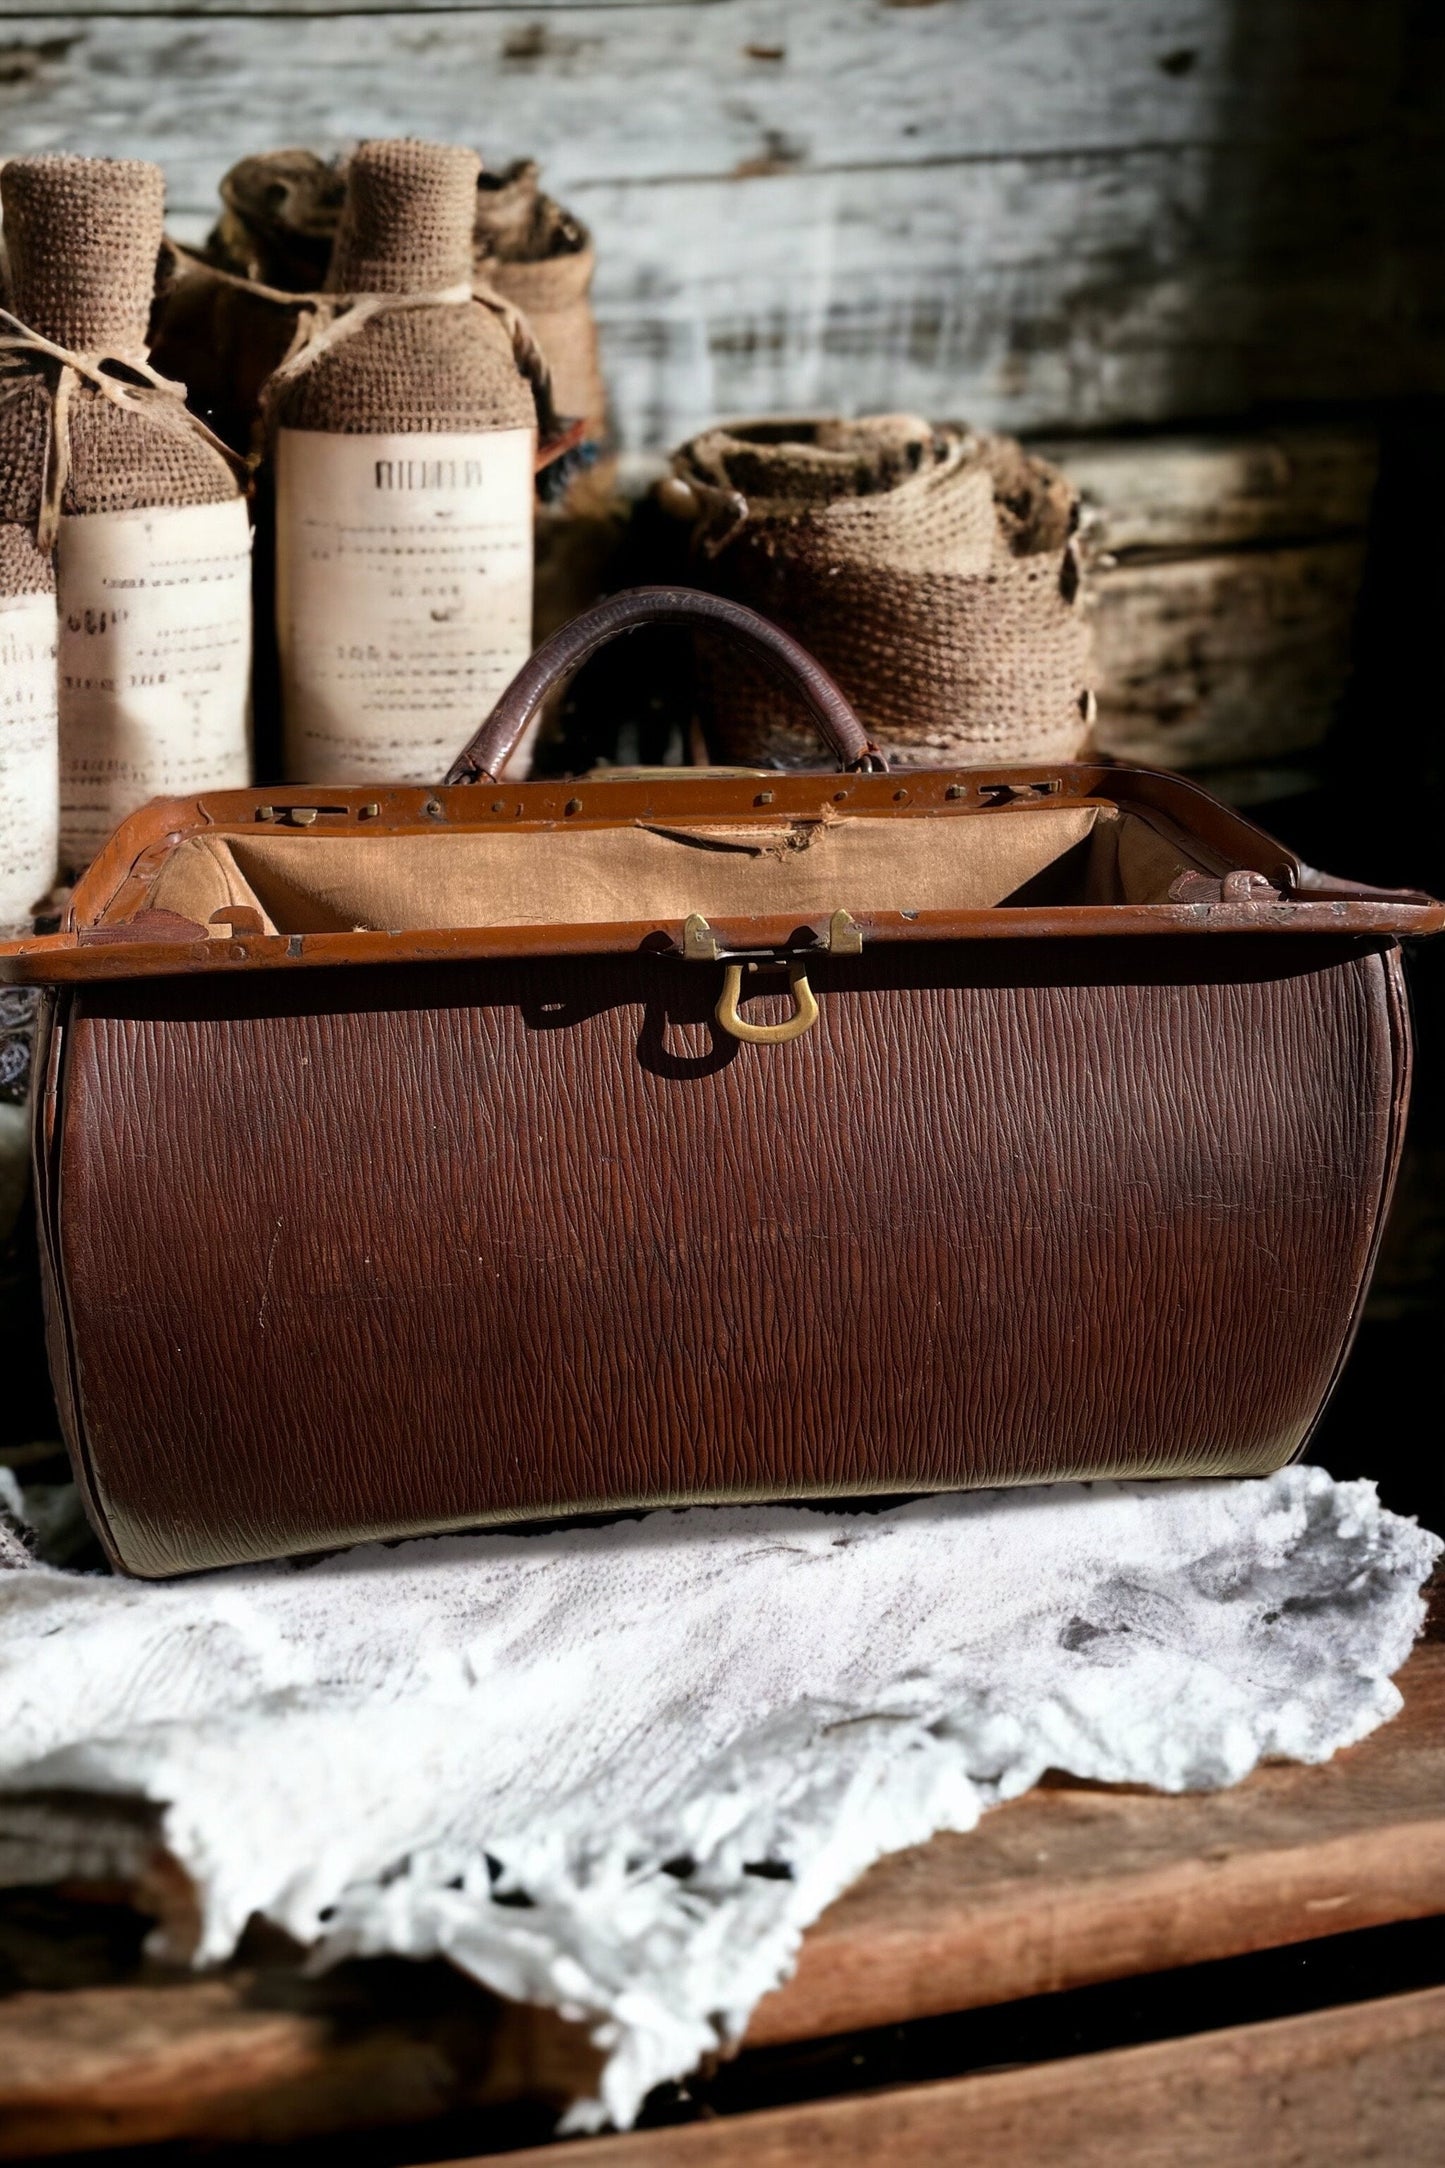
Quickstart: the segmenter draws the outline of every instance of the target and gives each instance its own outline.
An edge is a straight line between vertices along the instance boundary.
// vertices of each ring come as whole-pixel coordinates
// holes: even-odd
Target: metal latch
[[[698,913],[688,915],[684,924],[683,937],[683,954],[688,960],[712,962],[717,960],[719,954],[717,941],[705,917]]]
[[[801,1036],[818,1020],[819,1007],[806,975],[806,957],[761,955],[726,961],[723,987],[714,1011],[718,1024],[736,1039],[754,1044],[781,1044]],[[794,1007],[792,1015],[780,1024],[753,1024],[740,1015],[744,973],[771,967],[786,969]],[[693,913],[684,921],[683,954],[690,960],[713,962],[723,961],[716,936],[703,914]],[[855,955],[862,952],[862,932],[850,913],[840,907],[830,917],[826,946],[829,955]]]
[[[683,931],[683,955],[687,960],[709,962],[724,960],[717,938],[706,918],[701,913],[691,913],[685,921]],[[855,955],[861,953],[863,945],[862,930],[847,910],[839,908],[831,914],[825,947],[828,953],[835,955]]]

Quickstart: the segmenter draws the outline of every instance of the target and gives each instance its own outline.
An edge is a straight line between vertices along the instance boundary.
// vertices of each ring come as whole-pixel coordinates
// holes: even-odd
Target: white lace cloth
[[[251,1912],[261,1912],[331,1959],[352,1953],[444,1954],[491,1988],[586,2018],[607,2055],[600,2100],[577,2104],[572,2123],[630,2122],[648,2089],[741,2033],[758,1998],[790,1971],[803,1928],[873,1860],[1026,1790],[1047,1769],[1178,1790],[1233,1784],[1264,1755],[1320,1761],[1396,1712],[1395,1672],[1418,1631],[1437,1540],[1380,1508],[1372,1487],[1299,1467],[1259,1482],[1045,1488],[934,1499],[871,1516],[792,1508],[696,1510],[544,1537],[486,1536],[369,1547],[308,1567],[241,1570],[160,1586],[32,1567],[0,1575],[0,1858],[11,1881],[74,1869],[64,1818],[26,1812],[18,1793],[50,1787],[157,1801],[166,1845],[193,1878],[204,1923],[200,1962],[226,1958]]]

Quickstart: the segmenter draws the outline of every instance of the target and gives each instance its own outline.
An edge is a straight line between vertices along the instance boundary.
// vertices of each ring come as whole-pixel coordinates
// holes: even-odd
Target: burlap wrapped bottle
[[[59,871],[59,782],[57,658],[58,624],[54,567],[50,555],[38,547],[30,528],[8,517],[0,527],[0,936],[26,932]],[[9,452],[6,410],[0,406],[0,501],[8,515],[15,498]]]
[[[296,321],[289,312],[260,298],[259,289],[302,297],[325,284],[346,194],[346,162],[301,149],[286,149],[245,157],[229,170],[220,184],[223,210],[206,243],[202,260],[182,262],[156,307],[157,363],[185,380],[202,411],[240,449],[249,444],[263,385],[289,348]],[[607,462],[606,402],[589,295],[596,259],[586,228],[540,188],[536,162],[520,160],[498,175],[478,169],[472,248],[473,272],[525,314],[551,372],[555,407],[569,419],[585,418],[588,433],[566,466],[567,486],[590,498],[612,477]]]
[[[681,448],[658,495],[666,508],[692,523],[690,574],[696,583],[750,604],[791,631],[835,676],[872,735],[902,767],[1076,759],[1087,747],[1091,717],[1090,646],[1074,545],[1076,498],[1066,479],[1008,439],[935,428],[913,416],[886,416],[857,421],[815,418],[743,422],[706,432]],[[719,657],[702,644],[707,737],[717,759],[745,764],[809,768],[817,763],[816,735],[765,674],[732,653]]]
[[[469,150],[407,141],[379,141],[361,145],[347,168],[347,199],[326,285],[338,302],[316,314],[308,337],[272,379],[266,395],[276,489],[276,606],[287,772],[295,781],[435,781],[530,651],[536,408],[508,330],[492,308],[472,298],[472,233],[479,162]]]
[[[43,574],[16,529],[44,556],[53,550],[59,609],[58,686],[61,862],[69,870],[86,864],[122,818],[152,797],[245,785],[249,767],[250,535],[246,506],[232,465],[187,410],[179,387],[159,383],[147,362],[146,337],[163,229],[163,177],[153,164],[54,155],[10,160],[0,174],[12,311],[25,330],[8,343],[9,397],[0,412],[0,520],[11,529],[6,562]]]

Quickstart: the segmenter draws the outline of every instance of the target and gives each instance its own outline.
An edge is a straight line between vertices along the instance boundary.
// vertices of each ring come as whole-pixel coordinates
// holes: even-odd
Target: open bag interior
[[[181,841],[148,892],[147,904],[205,924],[226,905],[251,906],[269,933],[429,930],[480,927],[678,922],[693,913],[715,918],[830,915],[833,911],[914,913],[997,907],[1163,903],[1182,870],[1219,871],[1212,858],[1192,855],[1187,840],[1113,805],[1080,804],[966,812],[943,817],[858,816],[763,823],[743,820],[400,834],[196,834]]]

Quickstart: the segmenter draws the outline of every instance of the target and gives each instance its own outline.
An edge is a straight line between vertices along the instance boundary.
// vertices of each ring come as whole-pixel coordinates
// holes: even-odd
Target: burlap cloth
[[[168,266],[152,320],[152,353],[159,368],[186,383],[191,403],[239,453],[256,448],[262,390],[293,344],[298,321],[291,311],[208,274],[211,266],[233,278],[301,295],[324,286],[346,188],[342,168],[304,151],[282,151],[241,161],[221,180],[222,213],[206,244],[203,264],[175,256]]]
[[[0,317],[0,590],[10,596],[54,593],[62,517],[224,504],[240,495],[236,474],[225,452],[187,409],[181,387],[159,380],[147,357],[146,338],[163,230],[164,177],[154,164],[57,155],[10,160],[0,174],[7,266],[7,313]],[[54,781],[61,782],[60,862],[73,861],[77,842],[66,810],[73,746],[67,735],[76,714],[69,678],[55,680],[60,742],[54,755],[35,743],[10,781],[7,865],[12,896],[24,866],[50,864],[29,899],[56,873]]]
[[[537,164],[524,159],[496,176],[483,171],[479,178],[474,235],[477,270],[524,313],[552,370],[555,401],[560,414],[586,419],[589,443],[599,456],[607,443],[606,395],[599,362],[597,330],[590,299],[596,256],[586,227],[540,189]]]
[[[551,368],[557,411],[589,421],[589,456],[570,462],[573,476],[594,463],[605,427],[605,397],[598,368],[596,334],[588,296],[595,258],[585,229],[538,188],[535,164],[521,162],[500,175],[485,174],[471,158],[467,218],[470,237],[465,263],[452,262],[451,276],[476,275],[524,312]],[[222,213],[205,246],[206,263],[231,276],[299,295],[319,289],[364,291],[365,251],[351,262],[346,279],[338,278],[334,262],[352,163],[293,148],[241,159],[221,181]],[[205,264],[186,266],[160,299],[155,322],[156,365],[184,378],[200,411],[239,449],[251,444],[263,386],[291,346],[296,320],[284,309],[206,275]],[[431,399],[452,405],[455,387],[432,380]],[[391,363],[413,365],[403,333]],[[391,426],[413,428],[469,425],[406,420]]]
[[[0,525],[0,593],[11,596],[54,592],[56,583],[53,559],[50,553],[40,548],[30,527],[18,524]]]
[[[284,363],[266,417],[277,425],[336,433],[445,432],[534,426],[537,417],[532,388],[520,373],[511,335],[493,311],[479,302],[465,299],[428,306],[388,308],[328,348],[324,328],[304,356],[306,365],[287,378]],[[467,292],[473,276],[472,233],[479,160],[460,147],[391,139],[361,145],[348,165],[346,199],[323,290],[338,294],[404,296]]]
[[[534,637],[538,642],[598,599],[615,581],[615,559],[624,528],[590,293],[596,256],[586,227],[540,189],[536,163],[523,159],[496,175],[483,172],[479,185],[475,238],[477,269],[522,310],[552,367],[555,404],[560,414],[585,419],[587,435],[574,453],[540,474],[534,586]],[[542,733],[553,735],[565,694],[549,701]]]
[[[138,366],[145,364],[148,320],[163,236],[164,176],[153,164],[58,155],[10,159],[0,173],[11,310],[29,330],[75,354]],[[69,466],[59,509],[82,514],[220,502],[239,493],[235,474],[221,453],[203,438],[178,391],[164,392],[137,380],[137,405],[117,406],[92,383],[81,380],[68,401]],[[11,533],[2,546],[8,593],[29,591],[42,580],[32,544],[44,496],[59,364],[43,354],[9,353],[0,387],[0,525],[27,530],[32,547]]]
[[[870,732],[903,767],[1075,759],[1087,748],[1091,712],[1090,647],[1074,543],[1076,496],[1064,477],[1007,438],[939,430],[912,416],[884,416],[855,422],[816,418],[742,422],[706,432],[682,447],[659,494],[667,508],[693,523],[689,573],[696,584],[747,603],[792,632],[835,676]],[[716,759],[750,765],[815,768],[823,759],[815,732],[771,678],[733,651],[704,640],[699,645],[709,745]]]
[[[478,272],[522,310],[552,370],[555,407],[561,415],[584,418],[587,430],[581,446],[538,476],[539,509],[535,547],[534,636],[537,642],[597,600],[615,581],[615,560],[624,527],[590,292],[596,256],[586,227],[540,189],[537,164],[521,159],[499,173],[480,176],[474,239]],[[548,703],[543,734],[554,734],[564,694]]]

